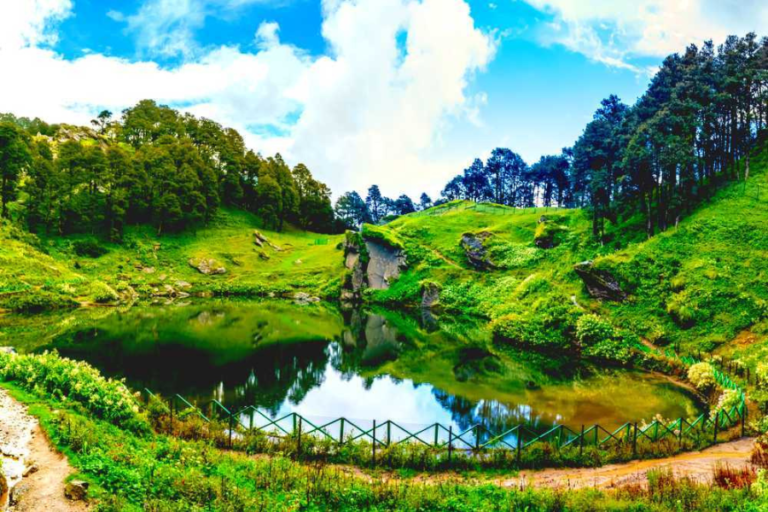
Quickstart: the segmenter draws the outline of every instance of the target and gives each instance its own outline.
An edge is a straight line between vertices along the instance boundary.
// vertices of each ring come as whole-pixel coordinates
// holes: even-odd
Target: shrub
[[[762,389],[768,389],[768,363],[759,363],[757,366],[756,373],[758,386]]]
[[[742,399],[740,391],[733,389],[726,389],[719,397],[716,406],[712,409],[711,414],[713,418],[722,411],[725,411],[730,414],[730,412],[734,407],[738,407],[740,404]]]
[[[699,391],[710,391],[715,387],[716,383],[714,367],[708,363],[702,362],[692,365],[688,370],[688,379]]]
[[[96,258],[102,256],[108,252],[108,250],[101,246],[96,240],[89,239],[73,241],[72,245],[72,249],[78,256]]]
[[[79,305],[76,301],[64,294],[41,289],[31,293],[25,293],[13,295],[3,302],[2,306],[10,310],[25,312],[38,312],[46,310],[74,308]]]
[[[588,347],[612,339],[614,335],[614,329],[609,323],[594,314],[588,314],[580,316],[576,325],[576,336],[582,347]]]
[[[145,417],[139,413],[138,399],[130,392],[123,382],[103,377],[98,370],[86,363],[63,358],[56,353],[47,352],[39,355],[29,354],[25,355],[0,353],[0,379],[15,382],[20,386],[40,396],[78,404],[98,417],[120,426],[139,432],[148,432],[149,425]]]

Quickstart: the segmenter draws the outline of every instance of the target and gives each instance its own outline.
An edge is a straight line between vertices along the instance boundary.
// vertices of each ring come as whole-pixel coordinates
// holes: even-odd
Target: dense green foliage
[[[122,239],[126,226],[151,223],[159,232],[175,232],[209,222],[220,206],[238,207],[258,214],[266,227],[282,230],[286,221],[308,229],[329,233],[336,229],[329,188],[314,179],[306,166],[300,163],[291,171],[280,155],[264,158],[247,149],[239,133],[207,119],[199,119],[147,100],[133,107],[125,110],[120,121],[112,121],[110,112],[103,112],[95,123],[96,129],[46,124],[37,120],[18,119],[9,114],[0,116],[0,166],[2,172],[2,210],[4,218],[11,215],[6,203],[18,198],[14,216],[26,223],[31,231],[52,234],[97,233],[115,241]]]
[[[77,404],[96,417],[135,432],[147,432],[149,428],[147,421],[139,412],[139,404],[137,399],[122,382],[104,378],[99,371],[88,364],[60,357],[54,353],[47,353],[39,355],[19,355],[0,352],[0,380],[13,382],[39,396]]]
[[[750,153],[768,125],[768,38],[759,39],[753,32],[743,37],[730,36],[717,49],[710,40],[699,47],[691,44],[683,54],[673,54],[666,58],[645,92],[633,106],[626,106],[615,94],[604,99],[578,140],[559,155],[547,155],[531,166],[509,148],[495,148],[486,162],[476,158],[469,167],[448,182],[442,192],[441,202],[462,199],[477,202],[491,202],[519,208],[539,206],[582,207],[590,211],[593,236],[603,239],[607,238],[606,221],[616,224],[637,217],[642,218],[644,231],[648,237],[677,223],[698,204],[709,198],[724,182],[748,178],[750,171]],[[349,223],[378,222],[389,214],[406,214],[399,205],[413,202],[394,201],[382,196],[377,186],[369,190],[366,210],[356,196],[342,196],[336,209]]]
[[[90,498],[96,500],[97,511],[162,510],[372,510],[431,511],[517,510],[546,511],[642,510],[655,511],[678,510],[760,510],[767,505],[764,479],[762,475],[751,488],[748,481],[739,485],[706,486],[675,479],[668,473],[650,472],[647,490],[633,487],[614,491],[585,490],[564,492],[542,489],[504,487],[454,476],[443,479],[439,485],[418,482],[394,475],[385,481],[351,473],[341,468],[314,463],[306,464],[281,456],[253,457],[219,450],[209,442],[184,440],[159,434],[137,436],[132,432],[77,412],[70,403],[33,396],[11,385],[10,390],[16,398],[28,404],[50,437],[67,455],[81,477],[91,482]]]

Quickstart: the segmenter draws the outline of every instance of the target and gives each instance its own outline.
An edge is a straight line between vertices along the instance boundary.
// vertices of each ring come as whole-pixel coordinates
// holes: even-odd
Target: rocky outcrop
[[[214,259],[212,258],[203,258],[199,259],[191,258],[188,262],[189,265],[205,275],[219,275],[227,273],[226,268]]]
[[[561,240],[568,231],[568,228],[560,224],[563,220],[560,216],[552,218],[542,215],[539,220],[534,235],[534,243],[538,248],[545,249],[552,249],[560,244]]]
[[[294,301],[298,304],[303,305],[320,301],[319,297],[314,297],[304,292],[299,292],[293,295]]]
[[[461,238],[460,244],[465,253],[470,264],[475,268],[479,270],[487,270],[495,267],[488,254],[485,243],[493,234],[484,231],[476,234],[468,233],[463,234]]]
[[[74,480],[67,483],[65,487],[65,497],[73,501],[82,501],[86,499],[89,487],[89,483],[85,481],[79,480]]]
[[[614,276],[607,271],[594,268],[594,263],[591,261],[587,261],[576,264],[574,268],[575,271],[585,284],[588,292],[592,297],[604,300],[617,301],[623,301],[627,295],[621,288]]]
[[[257,230],[254,230],[254,244],[261,248],[263,248],[265,245],[270,247],[274,250],[278,252],[282,251],[282,248],[274,244],[265,236]]]
[[[365,243],[369,259],[366,271],[368,287],[372,289],[388,289],[391,281],[397,278],[406,266],[406,260],[405,256],[401,250],[394,249],[375,241],[366,240]]]
[[[430,309],[438,306],[439,303],[441,287],[436,283],[432,282],[423,282],[421,288],[422,296],[421,307],[425,309]]]
[[[387,289],[392,281],[397,278],[406,267],[406,257],[403,251],[389,246],[378,240],[368,240],[358,233],[348,232],[344,248],[345,266],[349,271],[344,281],[341,296],[341,301],[352,302],[359,301],[362,297],[362,292],[366,289]]]

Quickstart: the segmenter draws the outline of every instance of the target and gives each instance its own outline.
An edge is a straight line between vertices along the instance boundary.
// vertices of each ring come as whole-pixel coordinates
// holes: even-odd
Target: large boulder
[[[190,266],[194,268],[204,275],[218,275],[227,273],[226,268],[213,258],[199,258],[201,259],[191,258],[188,262]]]
[[[461,238],[460,244],[465,253],[470,264],[475,268],[479,270],[485,270],[495,268],[494,264],[489,257],[488,252],[485,246],[486,241],[493,235],[489,232],[485,231],[476,234],[468,233],[463,234]]]
[[[341,300],[347,302],[353,302],[361,300],[363,291],[367,288],[374,289],[387,289],[392,281],[397,278],[406,267],[406,256],[402,250],[391,246],[377,239],[367,239],[359,233],[348,232],[344,246],[345,267],[349,270],[342,287]]]
[[[425,309],[430,309],[439,305],[440,293],[441,289],[438,284],[430,281],[422,283],[421,287],[422,295],[421,307]]]
[[[586,261],[577,264],[573,267],[575,271],[585,284],[588,292],[592,297],[604,300],[617,301],[623,301],[627,297],[626,293],[622,290],[618,282],[612,274],[605,270],[595,269],[593,261]]]
[[[374,289],[388,289],[391,281],[397,278],[406,265],[406,260],[405,256],[401,250],[392,248],[376,241],[366,240],[365,242],[366,248],[369,258],[366,270],[366,274],[369,288]]]
[[[89,483],[85,481],[79,480],[73,480],[66,484],[64,493],[66,498],[73,501],[82,501],[86,499],[89,487]]]
[[[559,244],[563,234],[567,232],[567,228],[558,224],[556,219],[552,219],[542,215],[539,220],[537,226],[534,236],[534,243],[538,248],[545,249],[550,249],[555,247]]]

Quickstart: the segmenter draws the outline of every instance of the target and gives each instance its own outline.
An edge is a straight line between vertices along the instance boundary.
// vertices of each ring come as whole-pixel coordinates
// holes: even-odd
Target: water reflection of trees
[[[519,425],[525,425],[534,430],[543,430],[550,427],[558,422],[559,418],[553,414],[534,410],[531,406],[524,404],[507,404],[494,400],[487,400],[473,401],[462,397],[449,394],[437,389],[433,389],[433,394],[438,402],[451,413],[451,418],[462,431],[470,429],[473,425],[481,425],[491,431],[499,433]]]
[[[282,311],[249,315],[250,310],[233,307],[196,307],[172,311],[161,309],[140,310],[122,316],[110,326],[80,328],[53,346],[65,355],[89,361],[110,375],[126,378],[135,389],[146,387],[167,396],[178,393],[201,404],[216,399],[235,409],[255,405],[275,415],[288,403],[295,404],[302,402],[310,391],[322,385],[328,371],[337,371],[345,381],[364,373],[370,375],[383,364],[399,357],[435,332],[438,319],[408,318],[398,313],[357,309],[343,311],[344,328],[329,342],[322,332],[301,331],[302,341],[281,342],[279,317]],[[533,417],[529,407],[507,405],[492,401],[474,402],[434,389],[435,400],[452,413],[453,420],[463,429],[480,422],[493,430],[523,423],[552,422],[552,418]],[[474,326],[450,317],[440,333],[438,345],[447,346],[466,335]],[[472,375],[483,370],[492,357],[469,356],[460,350],[456,357],[463,363],[461,375]],[[368,376],[363,379],[364,388],[370,389],[377,377]]]

